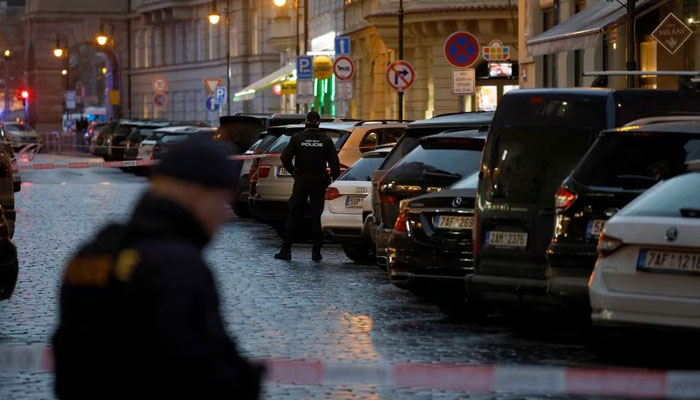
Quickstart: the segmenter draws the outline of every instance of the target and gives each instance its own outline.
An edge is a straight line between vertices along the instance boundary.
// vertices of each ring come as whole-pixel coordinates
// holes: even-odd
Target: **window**
[[[425,143],[414,149],[393,167],[384,179],[385,182],[400,181],[404,184],[410,183],[421,184],[428,184],[432,186],[443,186],[448,185],[465,176],[477,172],[481,158],[481,147],[483,142],[478,142],[470,149],[448,146],[431,146],[427,148]]]
[[[635,201],[621,211],[619,215],[640,216],[654,216],[681,217],[689,211],[696,211],[700,209],[700,173],[696,172],[692,172],[676,177],[658,185],[641,196]]]
[[[640,49],[641,71],[657,71],[657,42],[651,38],[650,40],[644,41],[640,43]],[[657,77],[654,75],[642,75],[640,81],[641,88],[652,89],[657,89]]]
[[[257,9],[255,9],[252,14],[251,35],[251,54],[259,54],[259,43],[258,45],[259,39],[258,35],[259,25],[259,13]]]
[[[403,133],[405,128],[382,128],[368,131],[360,144],[361,152],[373,151],[377,146],[385,144],[396,143]]]
[[[152,45],[153,47],[152,38],[152,28],[145,28],[143,38],[144,38],[143,53],[143,67],[147,68],[152,66],[153,64],[151,57],[152,57],[153,50]]]
[[[557,87],[556,54],[548,54],[543,56],[542,55],[543,87]],[[543,10],[543,32],[547,31],[557,24],[558,1],[555,1],[554,7]]]
[[[366,157],[359,160],[348,169],[339,179],[341,181],[371,181],[371,176],[373,172],[379,168],[384,159],[383,157]]]

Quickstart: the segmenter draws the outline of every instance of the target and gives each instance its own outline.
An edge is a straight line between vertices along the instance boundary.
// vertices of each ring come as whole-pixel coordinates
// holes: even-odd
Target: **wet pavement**
[[[317,264],[310,261],[310,247],[301,245],[293,250],[294,261],[288,263],[272,259],[279,242],[273,229],[254,221],[238,219],[228,224],[206,253],[219,285],[225,322],[244,353],[253,358],[283,358],[319,360],[326,363],[372,364],[377,363],[439,363],[560,366],[603,366],[585,348],[576,333],[543,329],[525,334],[495,317],[476,323],[449,319],[435,306],[391,285],[384,272],[371,265],[358,265],[349,261],[338,246],[325,246],[323,263]],[[56,323],[58,285],[63,266],[71,253],[108,221],[123,221],[147,186],[147,180],[115,169],[92,169],[83,170],[22,171],[23,187],[16,200],[18,211],[15,239],[20,256],[20,274],[17,288],[11,300],[0,303],[0,345],[40,345],[48,343]],[[375,385],[329,386],[267,383],[264,398],[376,399],[485,398],[519,399],[535,397],[503,394],[469,395],[451,392],[405,389],[397,390]],[[52,376],[47,373],[0,372],[0,399],[51,399]],[[77,158],[40,155],[35,162],[70,161]]]

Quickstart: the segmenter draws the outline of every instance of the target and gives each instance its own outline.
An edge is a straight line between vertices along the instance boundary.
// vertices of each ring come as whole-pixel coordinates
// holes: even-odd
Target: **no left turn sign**
[[[333,68],[335,76],[342,81],[346,80],[350,80],[353,76],[355,72],[355,66],[354,62],[351,58],[344,56],[336,58]]]
[[[402,92],[409,90],[414,85],[416,78],[416,72],[413,66],[409,62],[402,60],[397,60],[387,67],[385,75],[387,84],[395,91]]]

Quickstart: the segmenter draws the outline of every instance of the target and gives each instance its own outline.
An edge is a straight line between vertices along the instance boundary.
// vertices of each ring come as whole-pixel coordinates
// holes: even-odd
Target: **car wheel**
[[[360,263],[367,263],[373,260],[375,255],[374,250],[371,245],[364,245],[344,244],[342,247],[344,252],[348,258],[355,262]]]

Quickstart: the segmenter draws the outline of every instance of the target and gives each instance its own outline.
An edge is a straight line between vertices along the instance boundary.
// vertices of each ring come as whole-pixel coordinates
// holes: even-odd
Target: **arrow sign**
[[[397,60],[388,66],[385,73],[386,81],[392,90],[399,92],[403,92],[409,90],[414,85],[416,77],[416,72],[413,66],[409,62],[402,60]]]
[[[205,103],[205,107],[208,111],[213,112],[219,111],[220,105],[216,103],[214,97],[210,96],[206,98]]]
[[[210,95],[214,95],[215,88],[221,84],[222,80],[218,78],[204,78],[204,83],[206,88]]]
[[[448,37],[444,46],[444,54],[448,62],[453,66],[457,68],[467,68],[474,64],[478,59],[480,55],[480,47],[478,39],[475,36],[468,32],[455,32]]]

